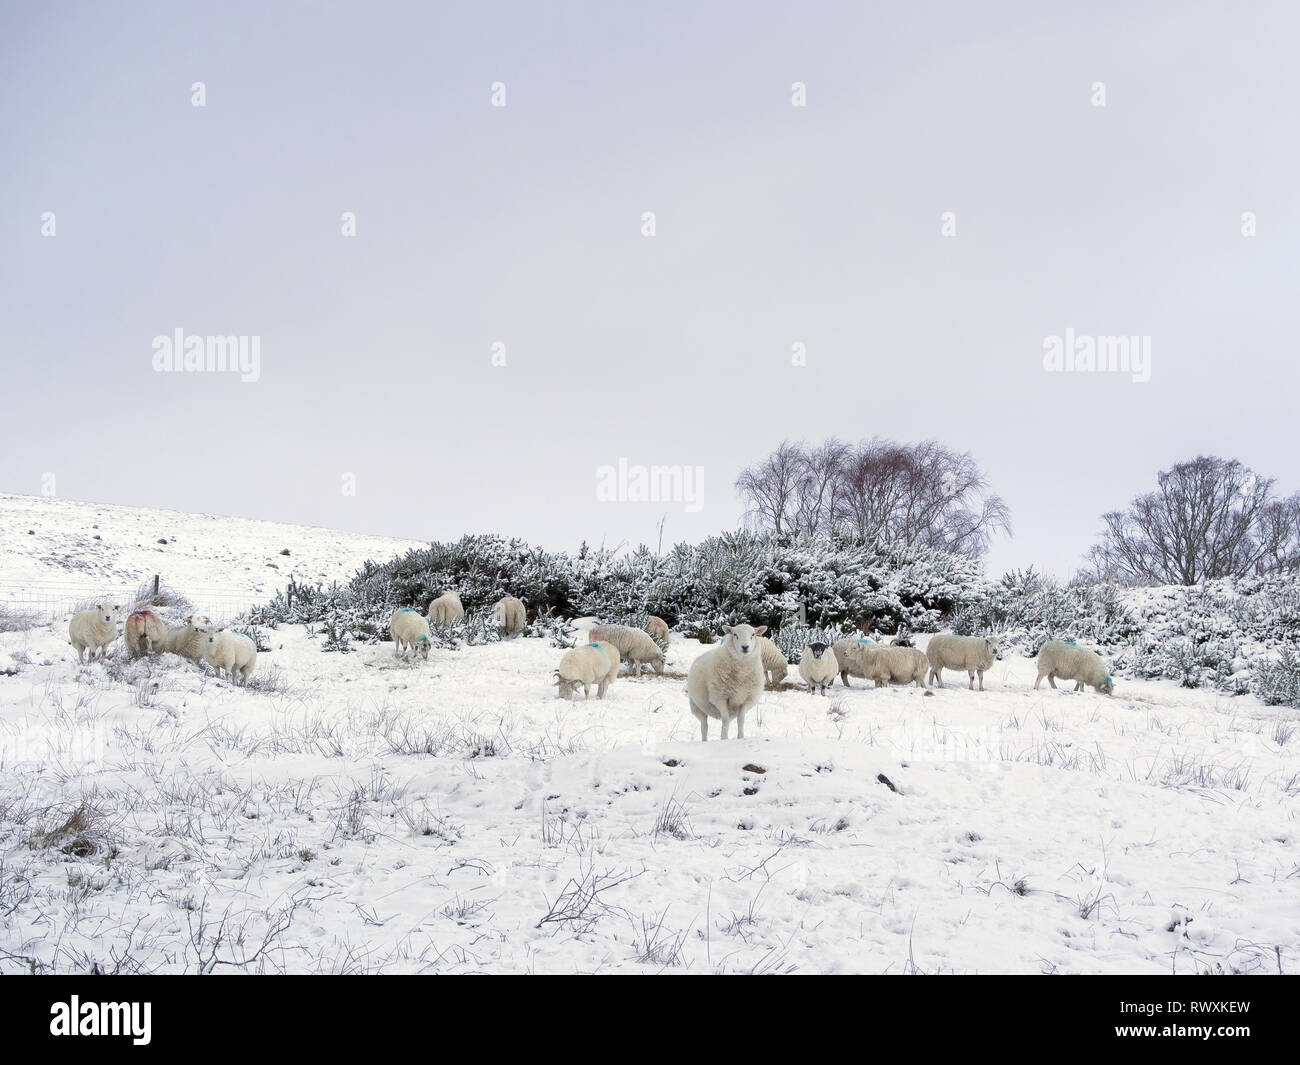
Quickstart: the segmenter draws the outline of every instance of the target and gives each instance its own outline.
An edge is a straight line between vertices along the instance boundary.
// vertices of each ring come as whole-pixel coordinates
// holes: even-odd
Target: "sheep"
[[[890,646],[913,647],[916,646],[910,637],[900,635],[890,639]]]
[[[465,610],[457,593],[453,590],[449,590],[430,602],[428,610],[428,619],[431,624],[448,625],[463,620],[465,615]]]
[[[788,672],[788,662],[784,655],[773,641],[765,636],[759,636],[759,642],[764,673],[768,682],[775,685],[783,682]]]
[[[200,660],[202,637],[214,627],[207,616],[192,615],[184,619],[183,625],[167,629],[163,640],[161,650],[173,653],[185,658],[196,661]]]
[[[97,651],[101,659],[106,656],[107,648],[118,638],[118,623],[122,610],[121,606],[101,603],[90,609],[80,611],[73,616],[69,624],[69,638],[78,655],[78,662],[83,661],[83,653],[88,652],[87,661],[93,661]]]
[[[593,642],[602,641],[611,643],[618,649],[622,657],[629,665],[629,675],[638,674],[644,664],[650,664],[657,674],[662,675],[664,663],[663,652],[645,631],[627,626],[619,625],[596,625],[589,630],[588,639]]]
[[[721,739],[727,739],[730,722],[734,718],[737,723],[737,739],[743,739],[744,716],[758,701],[764,689],[764,671],[759,639],[766,630],[765,626],[753,627],[743,624],[723,627],[724,638],[720,645],[697,658],[690,667],[687,680],[688,699],[691,711],[700,723],[702,741],[708,741],[708,717],[718,718],[721,722]]]
[[[621,658],[617,648],[610,643],[599,641],[576,647],[564,652],[555,675],[555,682],[558,686],[557,698],[571,698],[580,684],[584,690],[584,699],[589,699],[591,684],[598,684],[597,697],[603,699],[610,683],[616,678],[621,662]]]
[[[413,657],[418,654],[427,660],[430,646],[430,632],[428,620],[412,608],[403,608],[394,612],[390,621],[390,632],[395,643],[394,657],[401,657],[405,650]]]
[[[876,641],[861,637],[837,640],[832,647],[844,686],[851,687],[848,680],[849,675],[866,678],[862,662],[857,653],[860,647],[877,647]]]
[[[849,653],[857,657],[864,676],[874,681],[877,688],[893,683],[905,684],[914,682],[917,687],[925,687],[925,678],[929,663],[925,654],[918,649],[883,645],[860,645]]]
[[[840,669],[833,650],[824,642],[814,642],[807,645],[799,663],[799,672],[809,687],[810,692],[826,693],[831,685]]]
[[[141,609],[128,614],[124,631],[126,645],[131,658],[162,651],[167,630],[162,618],[153,610]]]
[[[668,645],[670,638],[670,632],[667,623],[662,619],[656,616],[650,616],[647,621],[645,628],[649,635],[659,644]]]
[[[1042,679],[1046,675],[1052,688],[1056,689],[1055,678],[1076,681],[1075,691],[1080,691],[1086,683],[1100,693],[1109,696],[1114,691],[1114,682],[1103,659],[1093,651],[1080,647],[1072,641],[1051,640],[1045,643],[1039,653],[1037,660],[1038,675],[1033,688],[1037,691]]]
[[[1000,658],[1001,640],[997,637],[970,637],[947,634],[940,634],[931,638],[925,652],[930,666],[927,682],[935,682],[939,688],[944,687],[941,674],[943,669],[962,670],[968,672],[970,689],[975,690],[975,680],[977,673],[979,678],[979,690],[983,691],[983,677],[985,672],[991,668],[994,660]]]
[[[222,627],[205,631],[201,643],[201,658],[216,670],[218,676],[225,671],[229,680],[238,683],[246,684],[256,664],[257,652],[254,642],[242,634]]]
[[[524,603],[516,597],[510,596],[505,596],[494,605],[492,613],[493,619],[500,629],[507,635],[513,636],[522,631],[526,623],[526,612]]]

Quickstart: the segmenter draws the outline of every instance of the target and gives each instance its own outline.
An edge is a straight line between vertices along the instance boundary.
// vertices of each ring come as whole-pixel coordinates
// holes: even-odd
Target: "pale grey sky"
[[[0,2],[0,343],[5,371],[0,490],[38,494],[52,473],[58,495],[437,539],[490,530],[558,547],[653,540],[662,514],[668,543],[736,527],[735,475],[783,439],[936,438],[975,454],[1013,510],[1016,538],[995,544],[989,571],[1030,564],[1068,575],[1095,537],[1101,514],[1151,486],[1157,469],[1202,452],[1236,456],[1296,491],[1295,343],[1300,287],[1300,4],[657,4],[217,3],[21,4]],[[704,467],[703,507],[600,502],[595,469],[619,461]],[[174,332],[260,338],[260,378],[153,371],[153,339]],[[1067,333],[1150,337],[1151,378],[1043,371],[1044,338]],[[791,106],[791,83],[807,84],[807,107]],[[356,213],[356,237],[340,234],[342,213]],[[204,82],[207,106],[192,107],[192,83]],[[807,366],[791,366],[792,344],[806,345]],[[1254,212],[1258,235],[1242,236],[1243,213]],[[656,235],[642,236],[642,213],[655,212]],[[506,107],[491,106],[495,82],[505,84]]]

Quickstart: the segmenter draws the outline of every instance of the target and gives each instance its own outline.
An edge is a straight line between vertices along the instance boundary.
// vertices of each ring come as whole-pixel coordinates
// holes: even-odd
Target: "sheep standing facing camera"
[[[73,616],[69,625],[69,639],[78,655],[78,662],[82,661],[83,653],[88,652],[87,662],[95,659],[97,651],[101,659],[106,656],[107,648],[118,638],[118,623],[122,610],[120,605],[99,603],[93,608],[81,611]]]
[[[708,720],[711,716],[721,721],[721,739],[727,739],[730,723],[733,719],[737,722],[737,739],[744,739],[744,715],[756,705],[764,689],[764,672],[759,638],[766,630],[765,626],[723,626],[725,637],[719,646],[697,658],[689,670],[687,681],[688,699],[691,711],[700,723],[702,741],[707,741]]]
[[[200,660],[204,635],[214,627],[207,616],[192,615],[187,617],[182,625],[167,629],[160,649],[194,661]]]
[[[806,646],[799,664],[799,672],[811,692],[825,694],[839,672],[839,666],[833,649],[824,642],[813,642]]]
[[[203,660],[213,667],[219,676],[224,670],[228,679],[239,684],[246,684],[256,664],[257,654],[255,643],[245,635],[221,627],[204,633],[201,644],[201,653]]]

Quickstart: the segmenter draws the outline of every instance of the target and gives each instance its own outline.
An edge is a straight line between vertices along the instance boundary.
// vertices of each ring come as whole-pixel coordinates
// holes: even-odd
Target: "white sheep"
[[[833,649],[824,642],[814,642],[807,645],[799,663],[799,671],[801,676],[808,685],[810,692],[819,692],[825,695],[839,672],[839,666]]]
[[[662,675],[664,663],[662,651],[645,631],[622,625],[596,625],[589,630],[588,637],[591,642],[604,641],[613,644],[619,651],[623,659],[629,663],[629,675],[639,674],[642,666],[649,664],[656,673]]]
[[[430,602],[428,610],[428,619],[431,624],[449,625],[464,619],[465,611],[458,594],[453,590],[448,590]]]
[[[851,687],[847,678],[851,675],[862,678],[868,677],[864,670],[863,661],[856,652],[861,647],[877,647],[876,641],[863,637],[849,637],[835,642],[832,647],[844,686]]]
[[[390,621],[390,630],[395,646],[394,656],[399,657],[408,652],[413,657],[417,654],[427,660],[430,646],[430,630],[428,620],[413,608],[403,608],[394,612]]]
[[[668,625],[663,619],[656,616],[649,616],[646,626],[646,630],[651,637],[659,644],[668,645],[670,638],[670,631]]]
[[[737,739],[743,739],[744,716],[759,700],[764,689],[764,672],[759,638],[766,630],[765,626],[736,625],[723,627],[725,635],[719,646],[698,657],[691,666],[686,680],[690,710],[700,723],[702,741],[707,741],[709,716],[721,721],[721,739],[727,739],[730,722],[734,719],[737,723]]]
[[[608,642],[599,641],[569,649],[562,657],[555,675],[555,682],[558,686],[557,696],[561,698],[571,698],[580,684],[583,689],[585,699],[589,699],[591,685],[596,683],[598,698],[603,699],[609,685],[617,676],[621,661],[618,649]]]
[[[257,654],[255,643],[243,634],[222,628],[205,631],[201,643],[201,658],[216,670],[218,676],[224,671],[230,681],[246,684],[256,664]]]
[[[855,658],[865,677],[874,681],[877,688],[893,683],[902,684],[915,683],[917,687],[925,687],[925,679],[929,664],[926,654],[915,648],[899,647],[876,644],[859,644],[849,651],[851,658]]]
[[[758,636],[763,668],[767,682],[776,685],[783,682],[788,673],[788,661],[775,643],[769,638],[765,636]]]
[[[1045,643],[1039,653],[1037,660],[1038,675],[1033,689],[1037,690],[1044,676],[1048,677],[1051,688],[1056,688],[1055,678],[1076,681],[1075,691],[1080,691],[1086,683],[1100,693],[1109,696],[1113,693],[1114,683],[1104,660],[1093,651],[1080,647],[1072,641],[1051,640]]]
[[[101,659],[105,657],[108,647],[118,638],[118,623],[123,609],[120,605],[101,603],[90,609],[80,611],[73,616],[69,624],[69,640],[77,652],[79,662],[83,661],[83,653],[88,651],[87,661],[93,661],[97,652]]]
[[[140,609],[128,615],[124,629],[125,642],[129,653],[133,658],[163,650],[167,631],[165,623],[155,611],[147,609]]]
[[[185,619],[182,625],[168,629],[164,636],[161,649],[191,660],[198,661],[201,657],[203,637],[215,627],[207,616],[191,615]]]
[[[936,683],[939,688],[944,687],[941,674],[943,669],[966,671],[969,677],[969,687],[974,691],[977,674],[979,679],[979,690],[983,691],[983,675],[1000,655],[1001,640],[997,637],[971,637],[946,634],[931,637],[925,652],[930,668],[927,681]]]
[[[494,605],[492,614],[495,624],[507,635],[514,635],[522,631],[526,623],[526,612],[524,603],[518,598],[511,596],[505,596]]]

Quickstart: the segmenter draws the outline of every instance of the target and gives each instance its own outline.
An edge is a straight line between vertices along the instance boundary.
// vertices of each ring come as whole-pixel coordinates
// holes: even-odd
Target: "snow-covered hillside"
[[[213,616],[231,616],[267,599],[292,578],[301,583],[344,581],[367,559],[385,560],[421,544],[412,540],[350,533],[250,519],[223,517],[0,493],[0,605],[29,606],[43,614],[64,613],[77,601],[102,594],[125,599],[158,573],[164,583],[200,604]]]
[[[666,676],[618,679],[605,701],[560,702],[549,679],[561,653],[544,639],[521,639],[434,653],[426,664],[397,663],[389,643],[324,654],[320,634],[287,625],[269,631],[253,688],[238,689],[175,657],[77,666],[70,648],[45,625],[0,638],[0,971],[610,972],[679,969],[694,972],[1294,972],[1300,956],[1300,713],[1167,682],[1120,682],[1114,697],[1032,688],[1033,662],[1015,656],[996,663],[981,694],[952,673],[941,690],[837,688],[830,699],[791,687],[766,693],[742,740],[701,744],[684,695],[684,673],[704,646],[675,637]],[[188,570],[195,584],[219,581],[232,560],[276,547],[281,526],[251,534],[249,524],[178,516],[166,534],[230,544],[228,555]],[[319,565],[361,553],[341,534],[337,557],[321,551]],[[123,529],[105,507],[101,528]]]

